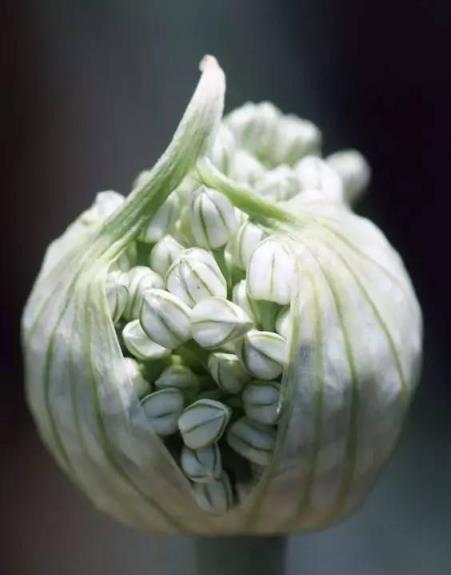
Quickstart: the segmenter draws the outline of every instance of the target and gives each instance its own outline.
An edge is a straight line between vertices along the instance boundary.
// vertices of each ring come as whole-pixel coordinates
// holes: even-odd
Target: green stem
[[[231,295],[232,284],[231,279],[231,274],[226,262],[224,248],[219,248],[221,249],[213,250],[212,252],[219,267],[226,281],[228,296],[229,298]]]
[[[260,222],[270,226],[268,220],[275,220],[281,222],[299,222],[298,218],[285,208],[280,207],[275,203],[253,193],[246,185],[237,183],[227,177],[218,170],[211,162],[208,158],[204,157],[197,164],[197,171],[202,181],[208,186],[218,190],[228,197],[235,206]]]
[[[199,368],[208,369],[208,352],[197,344],[194,340],[190,340],[178,348],[177,348],[175,352],[182,357],[186,365],[193,368]]]
[[[198,575],[284,575],[285,571],[287,539],[283,536],[261,537],[246,537],[201,538],[197,539],[197,560],[196,571]]]
[[[268,331],[274,331],[274,327],[277,314],[280,309],[279,305],[273,302],[266,301],[260,300],[256,300],[255,303],[257,310],[257,316],[263,330]]]

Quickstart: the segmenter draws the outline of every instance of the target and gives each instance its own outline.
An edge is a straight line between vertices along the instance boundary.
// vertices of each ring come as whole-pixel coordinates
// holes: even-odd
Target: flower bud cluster
[[[125,271],[111,271],[107,278],[106,293],[111,316],[118,332],[127,364],[127,373],[149,428],[163,439],[192,486],[195,502],[206,511],[219,514],[227,511],[261,476],[272,457],[282,408],[281,393],[282,378],[287,365],[291,326],[290,306],[299,273],[293,248],[287,235],[279,234],[239,210],[219,191],[203,184],[192,173],[157,211],[136,241],[136,257]],[[273,106],[267,103],[258,105],[249,104],[234,112],[222,124],[212,152],[212,160],[228,176],[251,187],[255,194],[275,202],[328,200],[334,202],[355,197],[367,183],[369,173],[364,159],[354,151],[336,154],[323,161],[319,156],[320,132],[311,122],[283,115]],[[106,195],[100,202],[118,203],[116,196]],[[139,178],[147,182],[148,174],[144,172]]]
[[[288,201],[294,198],[307,202],[315,201],[354,202],[368,185],[370,177],[370,169],[364,157],[355,150],[346,150],[337,152],[324,159],[320,158],[321,133],[313,123],[291,115],[283,115],[272,103],[264,102],[259,104],[248,103],[234,111],[225,118],[217,137],[211,157],[218,168],[234,180],[250,185],[257,194],[274,201]]]
[[[154,168],[141,174],[127,199],[113,191],[99,192],[94,203],[49,248],[21,321],[28,400],[43,439],[66,473],[101,508],[129,524],[153,531],[204,534],[268,534],[315,529],[341,519],[359,504],[396,443],[417,378],[421,360],[422,314],[399,256],[376,227],[353,213],[349,205],[369,183],[369,169],[362,155],[350,149],[321,158],[321,133],[311,122],[283,114],[271,104],[247,104],[222,119],[225,78],[214,57],[202,60],[202,78],[170,144]]]
[[[189,209],[182,234],[181,213],[177,222],[171,222],[171,233],[153,235],[152,231],[138,237],[140,257],[128,271],[111,271],[107,279],[107,295],[111,315],[118,332],[127,364],[127,372],[149,428],[164,440],[193,487],[193,495],[200,508],[212,513],[222,513],[231,507],[246,487],[241,484],[243,473],[236,466],[248,467],[246,482],[257,481],[264,466],[270,462],[280,414],[280,382],[287,362],[287,340],[276,328],[289,309],[294,262],[290,245],[281,239],[268,235],[268,231],[242,214],[218,191],[199,185],[189,197]],[[273,315],[272,332],[264,319]],[[165,203],[159,211],[164,214]]]

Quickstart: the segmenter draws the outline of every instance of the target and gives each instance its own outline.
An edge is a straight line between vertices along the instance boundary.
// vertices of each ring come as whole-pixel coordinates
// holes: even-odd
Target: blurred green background
[[[424,308],[426,325],[424,374],[401,445],[363,508],[348,520],[323,532],[289,539],[288,574],[443,575],[451,572],[451,407],[450,362],[451,288],[448,276],[449,230],[450,84],[448,64],[451,47],[449,2],[284,0],[80,1],[43,0],[0,4],[0,16],[2,232],[0,430],[2,457],[0,480],[0,572],[10,575],[148,574],[195,573],[195,547],[191,537],[146,536],[128,529],[97,513],[68,483],[40,444],[24,402],[19,341],[19,316],[47,244],[90,203],[96,190],[112,188],[126,193],[138,171],[153,164],[171,136],[197,80],[199,59],[207,52],[217,55],[228,76],[227,110],[249,100],[270,99],[283,110],[311,119],[323,129],[326,152],[353,145],[367,155],[374,173],[371,189],[359,210],[375,219],[404,257]]]

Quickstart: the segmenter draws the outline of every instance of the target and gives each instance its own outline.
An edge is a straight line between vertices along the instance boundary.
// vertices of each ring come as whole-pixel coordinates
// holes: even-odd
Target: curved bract
[[[221,121],[225,78],[213,57],[205,58],[200,83],[168,149],[151,171],[141,176],[127,200],[112,191],[99,194],[93,208],[82,214],[48,250],[23,316],[23,334],[28,400],[44,442],[72,481],[100,508],[122,521],[150,531],[205,533],[277,533],[320,528],[343,517],[360,503],[398,440],[407,408],[418,377],[421,352],[421,313],[402,261],[375,225],[352,213],[346,198],[356,197],[368,179],[369,170],[362,157],[336,156],[329,162],[319,157],[320,133],[312,123],[282,114],[270,104],[247,105]],[[156,220],[168,197],[177,198],[178,216]]]

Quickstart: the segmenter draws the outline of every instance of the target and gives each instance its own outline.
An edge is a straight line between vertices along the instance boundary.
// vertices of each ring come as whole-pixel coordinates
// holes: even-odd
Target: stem
[[[176,349],[176,353],[181,356],[186,364],[190,367],[204,368],[208,370],[208,352],[200,346],[193,340],[189,340],[182,345]]]
[[[277,314],[280,310],[280,306],[273,302],[266,301],[260,300],[256,300],[255,302],[257,310],[257,317],[264,331],[274,331],[274,327]]]
[[[287,538],[282,536],[260,537],[251,536],[243,537],[201,538],[197,539],[197,575],[284,575],[285,571]]]
[[[221,249],[213,250],[212,252],[215,259],[226,281],[228,296],[230,298],[232,285],[231,280],[231,275],[225,259],[225,255],[224,248],[219,248]]]
[[[255,194],[245,185],[237,183],[227,177],[218,170],[215,167],[208,158],[204,157],[197,164],[197,171],[202,181],[208,186],[218,190],[228,197],[231,202],[237,207],[252,217],[259,221],[268,225],[268,220],[275,220],[281,222],[298,222],[298,219],[292,213],[285,209],[280,207],[275,203]]]

